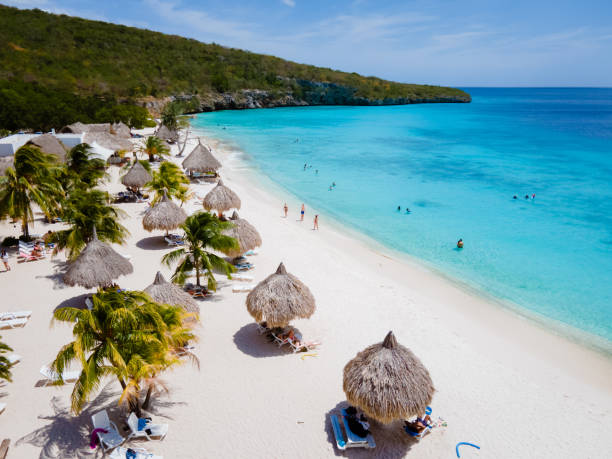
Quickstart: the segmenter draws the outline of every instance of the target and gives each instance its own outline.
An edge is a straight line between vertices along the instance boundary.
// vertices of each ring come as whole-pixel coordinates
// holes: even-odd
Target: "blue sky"
[[[279,56],[291,60],[405,82],[466,86],[612,86],[612,2],[593,0],[524,1],[520,0],[406,0],[402,1],[366,0],[268,0],[264,1],[144,0],[0,0],[4,4],[25,8],[34,8],[139,27]]]

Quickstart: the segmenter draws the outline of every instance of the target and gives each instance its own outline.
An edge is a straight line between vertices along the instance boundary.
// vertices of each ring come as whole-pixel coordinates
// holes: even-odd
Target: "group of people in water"
[[[529,194],[526,194],[524,198],[527,200],[531,199],[530,198]],[[536,195],[534,192],[531,196],[532,201],[534,198],[535,200]],[[515,195],[514,194],[513,199],[518,199],[518,197],[519,196]]]

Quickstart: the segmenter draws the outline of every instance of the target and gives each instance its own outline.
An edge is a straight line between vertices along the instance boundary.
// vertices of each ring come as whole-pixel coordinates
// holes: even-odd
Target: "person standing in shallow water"
[[[318,220],[318,215],[319,214],[315,215],[314,220],[313,230],[317,230],[319,229]]]
[[[301,212],[300,212],[301,214],[300,221],[303,221],[304,220],[305,208],[304,204],[302,202],[301,208]]]
[[[457,243],[457,248],[462,249],[464,246],[463,240],[460,238]]]
[[[288,206],[286,202],[283,207],[284,213],[284,217],[287,218],[288,210]]]

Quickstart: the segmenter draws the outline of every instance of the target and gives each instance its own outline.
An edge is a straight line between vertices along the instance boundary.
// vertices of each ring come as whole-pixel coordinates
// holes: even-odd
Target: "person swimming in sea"
[[[535,199],[536,195],[534,192],[532,195],[532,199]]]
[[[307,168],[307,163],[305,163],[304,166],[303,170],[305,171]]]
[[[517,200],[515,199],[518,199],[517,195],[515,195],[514,194],[513,199]]]
[[[465,246],[464,245],[462,238],[460,238],[457,243],[457,248],[461,249]]]
[[[398,205],[397,210],[399,213],[401,210],[401,206]]]
[[[529,195],[527,193],[525,196],[525,199],[529,200],[527,199],[529,199]]]
[[[406,208],[406,214],[410,214],[411,212],[409,208]]]

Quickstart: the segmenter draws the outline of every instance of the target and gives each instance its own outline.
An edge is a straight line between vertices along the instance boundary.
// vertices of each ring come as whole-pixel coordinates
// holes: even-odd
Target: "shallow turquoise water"
[[[442,104],[384,107],[316,107],[217,112],[199,115],[193,125],[235,144],[274,181],[312,205],[390,247],[421,259],[452,277],[539,315],[606,339],[605,348],[612,342],[612,89],[470,89],[472,104]],[[458,238],[463,238],[466,247],[461,251],[454,248]],[[331,192],[328,187],[334,180],[337,185]],[[535,200],[523,197],[535,193]]]

